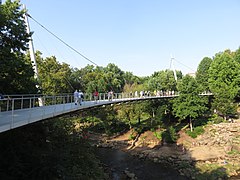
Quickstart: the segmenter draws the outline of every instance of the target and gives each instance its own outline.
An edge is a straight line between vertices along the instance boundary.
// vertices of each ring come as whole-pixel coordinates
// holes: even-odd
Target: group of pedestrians
[[[135,91],[134,96],[136,98],[141,97],[139,98],[149,97],[153,95],[158,97],[161,96],[168,96],[175,95],[176,93],[176,92],[172,90],[173,91],[167,91],[157,90],[153,90],[155,91],[151,93],[150,91],[142,91],[144,90],[140,91],[138,94],[138,91]],[[130,97],[134,97],[133,96],[132,90],[130,93]]]
[[[139,92],[139,93],[138,95],[138,91],[135,91],[134,95],[136,96],[134,97],[138,97],[142,98],[151,96],[151,92],[149,91],[143,91],[143,90]],[[131,92],[130,95],[131,97]]]
[[[74,99],[75,105],[79,105],[77,104],[82,105],[82,103],[84,96],[82,91],[81,90],[77,91],[79,90],[75,90],[74,95]]]

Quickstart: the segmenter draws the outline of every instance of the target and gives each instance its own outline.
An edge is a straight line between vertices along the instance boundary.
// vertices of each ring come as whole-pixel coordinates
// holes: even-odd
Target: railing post
[[[35,107],[35,103],[36,101],[35,96],[34,94],[33,101],[33,107]]]
[[[9,111],[9,97],[7,100],[7,111]]]
[[[21,109],[23,109],[23,105],[24,101],[23,102],[23,97],[22,95],[21,102]]]
[[[33,111],[29,110],[29,114],[28,118],[29,118],[27,122],[28,122],[28,124],[31,122],[32,112]],[[30,97],[30,104],[29,108],[31,109],[32,105],[31,107],[32,99]]]
[[[33,107],[31,105],[32,101],[31,97],[30,99],[29,106],[29,108]]]
[[[14,120],[14,99],[12,99],[12,120],[10,125],[10,129],[12,129]]]

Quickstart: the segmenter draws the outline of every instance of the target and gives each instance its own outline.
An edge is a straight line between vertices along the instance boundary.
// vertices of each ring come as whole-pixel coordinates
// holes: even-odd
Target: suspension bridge
[[[134,101],[138,101],[155,99],[166,98],[173,98],[179,95],[175,92],[174,94],[170,94],[166,93],[162,95],[158,95],[141,97],[134,97],[129,94],[125,93],[115,93],[113,99],[109,100],[106,93],[100,93],[97,101],[92,100],[92,94],[85,94],[85,98],[81,106],[74,103],[74,98],[72,94],[67,94],[54,96],[27,94],[29,95],[5,95],[5,99],[0,99],[0,132],[3,132],[26,125],[32,123],[43,120],[59,116],[77,111],[100,106],[110,105],[118,103],[122,103]],[[30,31],[28,17],[29,17],[61,42],[81,56],[86,60],[90,62],[95,65],[97,64],[72,47],[50,31],[45,27],[38,22],[26,12],[25,16],[25,20],[28,34]],[[36,79],[38,79],[38,73],[36,61],[34,51],[32,38],[29,43],[29,47],[32,65],[34,70]],[[172,61],[176,61],[172,56],[171,61],[170,69],[173,68],[175,80],[177,75]],[[210,93],[204,93],[200,95],[213,95]]]
[[[107,93],[100,93],[97,101],[93,100],[93,96],[90,94],[84,94],[84,100],[81,105],[75,105],[74,99],[73,95],[69,94],[59,95],[53,96],[41,95],[12,95],[0,100],[0,132],[2,132],[16,128],[39,121],[64,115],[65,114],[96,107],[116,104],[119,103],[125,103],[135,101],[141,101],[157,99],[168,98],[173,98],[179,96],[179,93],[169,94],[164,94],[155,96],[150,96],[134,97],[128,93],[114,93],[113,99],[109,99]],[[207,92],[199,95],[207,96],[213,93]],[[40,98],[42,102],[43,100],[43,105],[40,105]]]

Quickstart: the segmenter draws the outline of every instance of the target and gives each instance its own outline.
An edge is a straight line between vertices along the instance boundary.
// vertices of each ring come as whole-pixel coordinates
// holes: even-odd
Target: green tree
[[[11,94],[28,93],[33,93],[37,92],[35,86],[34,73],[30,61],[26,61],[24,53],[28,48],[27,44],[31,35],[26,32],[26,28],[23,15],[24,15],[24,11],[20,10],[21,4],[17,1],[11,2],[10,0],[6,0],[4,4],[0,5],[0,84],[3,85],[0,90],[3,93]]]
[[[64,63],[62,63],[62,64],[58,62],[55,56],[49,57],[43,59],[38,56],[37,61],[38,59],[39,77],[40,81],[40,85],[42,89],[42,93],[47,94],[56,94],[73,92],[74,90],[72,86],[69,78],[71,75],[71,70],[68,64]]]
[[[117,66],[115,64],[109,63],[104,69],[104,77],[107,84],[107,86],[108,90],[112,89],[115,92],[122,92],[125,83],[124,78],[124,72]]]
[[[198,66],[197,72],[196,75],[196,79],[198,83],[202,88],[203,91],[209,91],[209,83],[208,85],[209,74],[208,76],[209,72],[208,71],[212,62],[212,59],[208,57],[204,57]]]
[[[225,117],[229,114],[235,113],[236,111],[236,104],[234,103],[234,99],[237,95],[239,93],[240,81],[240,64],[235,59],[234,61],[233,54],[229,51],[224,51],[226,52],[216,54],[216,56],[213,61],[209,69],[209,85],[211,92],[213,92],[214,96],[213,107],[214,108],[221,114]]]
[[[234,54],[234,60],[238,62],[239,64],[240,62],[240,48],[238,48]]]
[[[134,75],[132,74],[134,73],[129,72],[125,72],[123,75],[123,77],[126,85],[127,84],[131,85],[135,83],[140,83],[139,77],[138,77]]]
[[[96,67],[89,65],[81,69],[80,68],[81,80],[83,82],[85,89],[86,92],[91,93],[96,89],[100,92],[106,92],[110,90],[112,90],[115,92],[122,92],[125,83],[124,78],[124,72],[114,64],[110,63],[105,67],[98,66]]]
[[[192,120],[197,118],[202,115],[207,108],[205,107],[206,101],[206,99],[200,96],[199,93],[201,93],[201,90],[198,85],[196,81],[192,76],[187,75],[183,77],[183,78],[178,84],[178,91],[181,92],[179,96],[175,99],[173,101],[173,113],[174,113],[176,117],[180,118],[180,120],[188,119],[189,121],[189,125],[192,132]]]
[[[149,78],[148,83],[148,89],[152,90],[150,91],[159,90],[166,91],[171,90],[172,92],[172,90],[176,91],[176,85],[177,83],[174,77],[174,72],[171,70],[161,70],[163,71],[156,72]],[[182,78],[182,73],[179,71],[176,72],[178,80]]]

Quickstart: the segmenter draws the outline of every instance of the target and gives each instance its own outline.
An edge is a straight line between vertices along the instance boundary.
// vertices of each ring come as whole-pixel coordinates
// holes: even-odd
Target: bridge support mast
[[[34,72],[34,76],[37,81],[37,82],[36,86],[39,91],[39,89],[40,87],[38,83],[39,81],[39,77],[37,65],[36,58],[34,50],[33,42],[32,37],[31,37],[29,41],[29,48],[31,61]],[[30,29],[28,17],[29,15],[27,13],[26,7],[27,6],[23,5],[24,11],[25,9],[24,18],[26,26],[26,30],[29,35],[30,33]],[[39,106],[43,106],[43,100],[40,96],[40,98],[38,98]]]
[[[171,56],[171,60],[170,69],[172,69],[174,74],[175,81],[177,81],[177,77],[176,72],[174,65],[174,61],[173,63],[174,59],[175,58]]]

